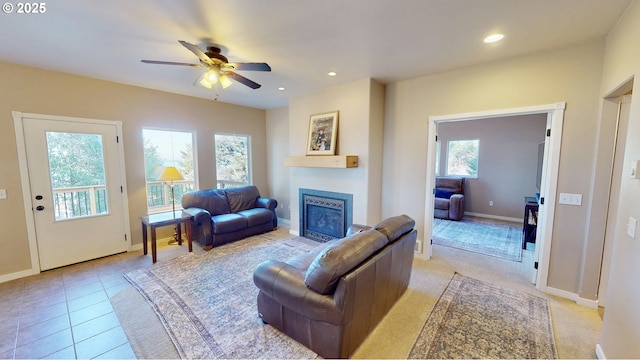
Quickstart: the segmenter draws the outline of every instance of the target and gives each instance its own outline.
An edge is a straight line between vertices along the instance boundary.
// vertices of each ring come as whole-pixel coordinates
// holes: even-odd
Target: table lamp
[[[163,171],[157,180],[165,182],[170,180],[171,186],[170,184],[171,194],[171,198],[173,213],[174,218],[175,216],[175,210],[174,187],[174,181],[180,180],[184,180],[183,176],[180,173],[176,167],[172,166],[167,166],[169,167],[165,167]]]

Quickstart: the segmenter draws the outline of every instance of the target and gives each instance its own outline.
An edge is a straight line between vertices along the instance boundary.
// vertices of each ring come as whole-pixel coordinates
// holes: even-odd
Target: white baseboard
[[[596,348],[595,350],[597,359],[601,360],[605,360],[606,358],[606,357],[603,350],[602,349],[601,345],[598,343],[597,345],[596,343]]]
[[[578,295],[574,293],[567,291],[554,288],[550,287],[547,287],[545,292],[548,294],[560,297],[571,300],[575,302],[577,302],[578,298]]]
[[[7,274],[1,275],[0,276],[0,283],[2,283],[29,276],[34,275],[39,273],[40,272],[33,270],[35,269],[27,269],[29,270],[25,270]]]
[[[278,224],[284,226],[282,227],[286,227],[290,228],[290,220],[281,218],[278,218]]]
[[[294,230],[290,229],[289,232],[291,234],[296,236],[300,236],[299,233],[299,231],[298,230]]]
[[[591,300],[578,297],[578,298],[576,301],[577,304],[583,306],[594,309],[597,309],[599,305],[597,300]]]
[[[514,222],[523,223],[523,218],[517,218],[500,216],[487,214],[478,213],[470,212],[464,212],[464,215],[476,217],[486,218],[491,219],[507,221]]]
[[[545,292],[548,294],[560,297],[571,300],[582,306],[594,309],[598,309],[598,300],[592,300],[581,298],[578,294],[567,291],[554,288],[550,287],[547,287]]]

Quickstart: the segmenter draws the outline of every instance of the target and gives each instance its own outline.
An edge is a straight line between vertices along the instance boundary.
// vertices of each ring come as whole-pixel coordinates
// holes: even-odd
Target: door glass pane
[[[46,135],[55,219],[60,220],[103,214],[108,213],[108,206],[106,188],[102,135],[96,134],[89,134],[54,132],[47,132]]]

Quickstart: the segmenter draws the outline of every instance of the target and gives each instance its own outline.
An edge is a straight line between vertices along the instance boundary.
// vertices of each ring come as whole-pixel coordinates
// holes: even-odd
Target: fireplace
[[[335,238],[340,238],[344,237],[348,228],[352,224],[353,200],[353,196],[350,194],[299,188],[300,224],[300,236],[321,242],[326,242]]]

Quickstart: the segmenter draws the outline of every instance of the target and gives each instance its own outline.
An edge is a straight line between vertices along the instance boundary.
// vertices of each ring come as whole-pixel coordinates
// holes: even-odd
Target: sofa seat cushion
[[[270,222],[272,222],[273,218],[273,214],[270,210],[263,208],[254,208],[252,209],[245,210],[238,212],[239,215],[244,216],[247,220],[247,226],[251,227],[259,225]]]
[[[351,236],[336,240],[332,240],[330,244],[324,250],[319,253],[310,265],[305,275],[305,284],[312,290],[321,294],[332,294],[335,290],[338,281],[340,277],[348,272],[381,248],[388,244],[388,238],[377,230],[367,230],[355,234]]]
[[[434,208],[437,209],[444,210],[448,210],[450,206],[450,199],[436,198],[434,200]]]
[[[241,215],[237,214],[221,214],[223,215],[212,216],[213,234],[222,234],[239,231],[247,228],[247,218]]]

